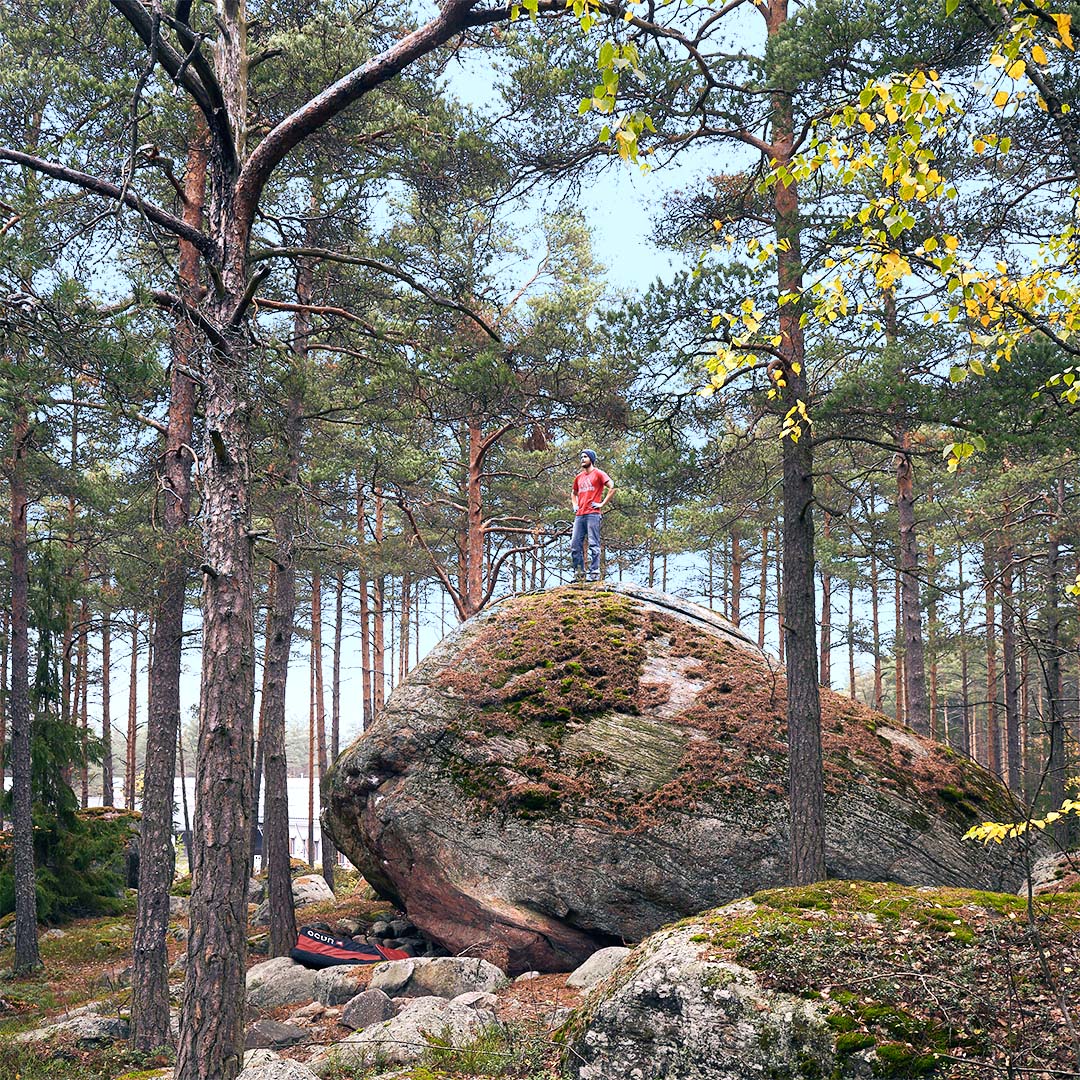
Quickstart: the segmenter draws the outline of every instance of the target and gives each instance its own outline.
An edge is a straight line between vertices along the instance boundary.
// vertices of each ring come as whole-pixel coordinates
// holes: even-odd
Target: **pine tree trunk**
[[[16,977],[27,975],[41,966],[37,934],[36,883],[32,812],[32,719],[29,706],[28,503],[24,467],[29,431],[25,403],[15,401],[11,459],[8,464],[11,507],[11,758],[13,857],[15,916],[15,946],[13,973]]]
[[[898,571],[894,579],[894,603],[895,623],[894,646],[895,661],[894,676],[895,711],[895,719],[898,726],[905,724],[905,709],[904,654],[901,574]]]
[[[322,577],[320,569],[313,571],[311,604],[312,636],[311,648],[314,679],[317,759],[319,785],[327,772],[328,763],[322,639]],[[334,880],[333,863],[333,854],[319,825],[321,859],[323,876],[332,889]]]
[[[1044,667],[1044,688],[1049,747],[1047,765],[1047,791],[1050,808],[1058,809],[1065,799],[1068,764],[1062,671],[1062,658],[1061,627],[1063,616],[1061,605],[1061,583],[1060,532],[1064,506],[1064,481],[1059,478],[1057,488],[1057,517],[1051,524],[1047,556],[1047,583],[1045,613],[1046,660]],[[1063,848],[1067,840],[1068,826],[1062,819],[1053,826],[1054,839]]]
[[[903,438],[904,452],[896,456],[897,502],[899,532],[903,636],[905,717],[907,724],[917,733],[928,736],[932,733],[927,693],[924,644],[918,572],[919,551],[915,516],[914,471],[910,452],[911,432],[905,432]]]
[[[958,600],[959,646],[961,669],[961,704],[962,712],[960,752],[969,757],[974,757],[975,746],[973,741],[968,663],[965,590],[963,554],[962,549],[958,554]]]
[[[0,781],[6,776],[6,764],[9,704],[9,674],[10,608],[10,590],[6,604],[0,612]],[[5,827],[4,806],[4,799],[0,798],[0,831]],[[4,600],[0,599],[0,605]]]
[[[385,576],[380,573],[374,583],[373,640],[373,713],[377,714],[382,708],[385,702],[386,667],[385,662]],[[381,557],[381,547],[384,537],[383,497],[381,490],[377,488],[374,493],[375,513],[374,541]]]
[[[84,597],[80,604],[78,628],[78,638],[74,701],[79,724],[82,755],[82,762],[80,770],[81,789],[80,794],[80,805],[85,810],[89,804],[89,755],[88,700],[88,647],[89,619],[88,602]]]
[[[335,763],[340,753],[341,699],[341,658],[343,622],[344,574],[339,568],[335,578],[335,608],[334,637],[331,700],[332,704],[330,744],[331,760]]]
[[[853,701],[856,697],[855,642],[854,593],[855,595],[854,576],[848,582],[847,648],[848,658],[848,688],[849,696]]]
[[[273,517],[275,548],[273,603],[267,614],[264,693],[261,729],[265,779],[263,849],[268,878],[268,898],[270,921],[270,957],[287,956],[295,942],[295,912],[291,886],[286,741],[286,689],[296,607],[295,527],[298,492],[303,406],[299,372],[293,369],[289,379],[284,434],[286,466]]]
[[[831,687],[831,645],[832,613],[831,608],[832,578],[827,569],[823,568],[821,573],[822,595],[821,623],[820,684],[825,687]],[[831,522],[829,512],[823,514],[823,540],[829,540]]]
[[[111,706],[111,612],[107,604],[102,608],[101,623],[101,715],[102,739],[102,798],[104,806],[115,806],[112,737]]]
[[[1002,644],[1002,663],[1004,687],[1006,766],[1006,779],[1009,789],[1018,797],[1022,796],[1022,778],[1020,746],[1020,725],[1014,585],[1015,551],[1008,542],[999,551],[1000,573]],[[1009,511],[1006,505],[1004,527],[1007,536]]]
[[[181,549],[181,537],[190,519],[192,455],[190,450],[195,412],[196,385],[185,371],[192,365],[198,346],[193,327],[182,318],[173,329],[169,417],[159,482],[165,498],[160,512],[169,551],[154,612],[149,677],[151,692],[149,696],[140,845],[140,879],[133,947],[131,1042],[136,1049],[148,1050],[170,1044],[167,936],[169,913],[169,892],[175,870],[173,832],[176,749],[180,724],[180,681],[188,565]],[[200,229],[205,191],[208,148],[204,124],[198,123],[188,148],[183,217],[188,224]],[[181,241],[179,275],[184,299],[194,302],[199,292],[199,254],[192,244]]]
[[[871,627],[874,662],[873,697],[873,708],[879,712],[883,712],[883,676],[881,650],[880,606],[878,563],[875,549],[871,547],[870,556]]]
[[[769,531],[768,527],[763,527],[761,535],[761,558],[759,588],[758,625],[758,647],[764,649],[765,643],[768,581],[769,557]]]
[[[372,675],[371,623],[369,601],[369,583],[363,569],[362,555],[358,582],[362,679],[362,693],[361,730],[365,730],[371,722],[373,714]],[[356,477],[357,497],[357,540],[362,553],[366,539],[366,518],[364,506],[362,481],[358,470]]]
[[[798,409],[810,407],[802,325],[802,272],[800,208],[796,182],[773,187],[773,214],[778,247],[777,262],[779,295],[792,301],[781,306],[779,318],[783,408],[795,421],[791,434],[783,440],[783,543],[782,622],[787,668],[788,788],[791,825],[791,881],[798,885],[825,879],[823,770],[820,727],[814,553],[814,453],[812,428],[799,420]],[[791,161],[794,131],[791,95],[777,92],[771,100],[774,157],[781,166]],[[781,34],[787,21],[787,0],[772,0],[764,12],[769,39]]]
[[[139,646],[138,635],[138,617],[133,609],[131,630],[127,728],[125,782],[125,807],[131,811],[135,806],[137,755],[137,723],[138,669]]]
[[[995,570],[993,556],[987,546],[984,557],[985,596],[986,700],[986,738],[987,742],[986,761],[987,767],[996,777],[1003,778],[1000,724],[997,703],[998,688],[996,638],[996,614],[995,593],[993,580]]]
[[[265,610],[263,670],[258,721],[255,737],[255,757],[253,773],[253,808],[251,824],[251,839],[250,850],[251,854],[250,873],[255,876],[255,853],[259,843],[260,826],[264,826],[265,810],[265,800],[261,798],[264,785],[264,754],[265,750],[264,735],[265,729],[264,725],[268,685],[268,669],[267,662],[270,645],[270,614],[274,605],[275,575],[275,564],[271,560],[268,575]],[[263,871],[266,865],[266,855],[264,847],[261,854]],[[260,804],[264,813],[260,819]]]

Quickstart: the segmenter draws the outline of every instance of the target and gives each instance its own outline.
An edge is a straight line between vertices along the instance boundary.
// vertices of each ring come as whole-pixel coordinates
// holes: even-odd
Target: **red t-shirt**
[[[582,472],[575,477],[573,484],[573,492],[577,497],[577,515],[600,512],[596,509],[595,504],[601,501],[604,486],[611,482],[609,476],[600,469],[593,467],[588,473]]]

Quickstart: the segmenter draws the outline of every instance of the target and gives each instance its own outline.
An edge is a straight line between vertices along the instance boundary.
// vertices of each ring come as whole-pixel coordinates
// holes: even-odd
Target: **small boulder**
[[[73,1040],[80,1048],[89,1048],[126,1040],[129,1034],[129,1021],[122,1018],[89,1013],[80,1013],[39,1028],[12,1036],[14,1042],[26,1044],[47,1043],[61,1036]]]
[[[296,963],[288,957],[280,957],[255,965],[249,969],[246,976],[247,1000],[249,1005],[261,1008],[273,1008],[278,1006],[310,1001],[314,996],[314,972]]]
[[[308,1040],[310,1034],[305,1029],[294,1024],[279,1022],[267,1019],[261,1019],[248,1026],[245,1036],[245,1046],[246,1050],[259,1049],[283,1049]]]
[[[248,882],[247,895],[247,902],[250,904],[259,904],[263,900],[264,894],[264,882],[252,877]]]
[[[242,1069],[236,1080],[318,1080],[317,1076],[303,1063],[282,1058],[278,1054],[266,1049],[249,1050],[244,1056]]]
[[[454,1003],[463,1004],[471,1008],[491,1013],[493,1017],[499,1000],[495,994],[479,991],[469,991],[452,999]]]
[[[305,906],[334,900],[334,894],[323,877],[316,874],[306,874],[292,880],[292,888],[294,908],[298,909]],[[256,925],[267,925],[269,921],[269,899],[259,904],[251,920]]]
[[[324,878],[317,874],[309,874],[294,879],[292,883],[293,898],[296,907],[325,902],[334,900],[334,893]]]
[[[371,965],[357,965],[339,965],[317,971],[314,978],[314,990],[316,999],[321,1003],[328,1006],[344,1005],[366,987]]]
[[[404,961],[393,961],[387,964],[376,965],[369,986],[383,990],[386,994],[407,997],[420,997],[431,996],[452,999],[471,991],[492,992],[509,984],[509,980],[502,970],[485,960],[469,957],[419,957]]]
[[[484,1015],[467,1006],[436,997],[422,997],[411,1001],[396,1017],[354,1033],[344,1040],[316,1053],[307,1064],[318,1076],[325,1076],[335,1069],[359,1072],[378,1063],[403,1065],[421,1059],[430,1047],[432,1034],[450,1038],[456,1046],[475,1039],[490,1022]]]
[[[612,946],[597,951],[571,973],[566,982],[567,987],[583,990],[589,989],[616,969],[631,952],[628,947]]]
[[[381,1023],[392,1018],[395,1012],[395,1007],[392,1001],[383,991],[376,989],[369,989],[355,995],[346,1005],[339,1021],[342,1025],[354,1031],[364,1030],[374,1024]]]
[[[169,912],[170,916],[176,916],[187,917],[190,912],[190,897],[169,895]]]

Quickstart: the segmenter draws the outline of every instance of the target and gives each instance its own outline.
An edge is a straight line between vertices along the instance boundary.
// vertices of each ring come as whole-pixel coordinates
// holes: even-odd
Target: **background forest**
[[[749,5],[524,4],[524,12],[455,1],[436,11],[403,4],[157,4],[18,0],[0,5],[0,454],[4,505],[0,631],[0,735],[7,785],[21,767],[38,823],[63,832],[90,803],[144,805],[144,866],[171,882],[171,857],[152,855],[171,836],[173,775],[233,776],[238,791],[281,791],[286,774],[319,775],[444,632],[504,595],[569,581],[569,486],[581,447],[594,446],[618,490],[603,527],[605,576],[685,594],[724,614],[789,663],[790,682],[836,687],[980,762],[1005,781],[1022,809],[1060,806],[1080,750],[1080,617],[1077,215],[1080,133],[1071,4],[1016,3]],[[163,983],[150,962],[136,982],[143,1045],[160,1045]],[[611,227],[611,208],[641,198],[649,234]],[[2,911],[18,908],[19,842],[0,881]],[[160,909],[139,911],[147,944],[164,932]],[[246,882],[246,819],[230,841]]]

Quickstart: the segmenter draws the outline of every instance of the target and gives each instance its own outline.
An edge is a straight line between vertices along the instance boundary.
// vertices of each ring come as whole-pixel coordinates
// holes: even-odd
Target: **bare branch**
[[[457,311],[469,318],[495,341],[501,340],[495,330],[477,313],[465,305],[436,293],[401,268],[378,260],[320,248],[292,247],[277,247],[254,251],[250,257],[255,261],[277,257],[300,258],[310,258],[363,267],[394,277],[418,291],[437,306]]]
[[[172,214],[149,202],[137,193],[131,191],[123,192],[119,186],[71,168],[6,147],[0,147],[0,162],[7,162],[29,168],[35,171],[129,206],[137,210],[149,221],[182,239],[189,241],[204,255],[211,256],[215,248],[209,237]]]

